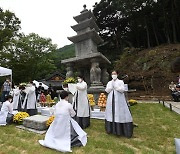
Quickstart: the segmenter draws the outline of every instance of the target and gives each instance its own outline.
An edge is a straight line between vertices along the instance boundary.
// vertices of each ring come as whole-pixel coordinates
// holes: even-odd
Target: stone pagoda
[[[69,77],[74,76],[74,72],[78,72],[80,74],[84,76],[85,80],[88,84],[90,90],[92,91],[100,89],[103,91],[104,89],[104,85],[108,82],[109,78],[109,75],[106,68],[106,64],[110,64],[111,63],[102,53],[98,52],[97,47],[97,45],[102,43],[103,41],[99,35],[98,34],[99,29],[95,21],[96,20],[92,12],[91,11],[86,9],[86,5],[83,5],[84,8],[80,15],[73,17],[77,24],[71,27],[77,34],[77,35],[67,38],[75,44],[75,57],[63,60],[60,62],[66,65],[66,71],[67,69],[66,77]]]

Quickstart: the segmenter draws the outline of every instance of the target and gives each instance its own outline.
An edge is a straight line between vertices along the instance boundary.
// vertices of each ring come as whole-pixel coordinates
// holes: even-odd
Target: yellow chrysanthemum
[[[18,113],[14,115],[13,120],[14,123],[22,123],[23,119],[30,116],[29,115],[29,114],[25,112],[18,112]]]
[[[49,118],[46,123],[47,127],[48,125],[49,127],[54,120],[55,116],[54,115],[50,117]]]
[[[130,106],[131,105],[133,105],[137,104],[137,100],[131,99],[129,101]]]
[[[68,77],[70,78],[65,78],[67,79],[63,81],[63,84],[74,83],[76,83],[76,79],[72,77]]]

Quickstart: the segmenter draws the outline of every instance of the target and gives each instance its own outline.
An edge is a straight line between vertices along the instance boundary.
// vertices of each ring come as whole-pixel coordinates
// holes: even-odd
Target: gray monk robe
[[[112,133],[112,134],[124,136],[129,138],[132,136],[133,132],[133,126],[132,117],[126,101],[124,94],[124,83],[122,80],[116,79],[117,80],[113,80],[109,81],[107,85],[105,90],[108,94],[107,103],[105,113],[105,128],[107,132],[108,133]]]
[[[76,85],[77,91],[75,95],[75,101],[73,103],[73,107],[76,113],[75,119],[77,122],[83,129],[89,126],[90,126],[90,106],[88,101],[87,92],[87,86],[86,82],[82,81],[81,83],[77,83],[77,87]]]

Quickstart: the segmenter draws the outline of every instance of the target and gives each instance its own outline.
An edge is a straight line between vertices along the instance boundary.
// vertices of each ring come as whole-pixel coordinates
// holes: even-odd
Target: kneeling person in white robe
[[[81,128],[76,121],[71,118],[72,117],[76,114],[71,104],[67,102],[68,98],[68,94],[66,91],[62,91],[60,94],[61,100],[62,101],[58,102],[55,108],[55,118],[54,120],[50,126],[45,136],[45,139],[43,140],[39,140],[39,143],[44,146],[63,152],[72,152],[71,149],[71,147],[76,146],[85,146],[87,142],[87,135]]]
[[[10,95],[6,96],[5,100],[6,99],[5,103],[4,101],[0,111],[0,125],[6,125],[7,123],[10,124],[12,122],[13,118],[13,113],[12,115],[13,111],[12,102],[12,97],[13,96]]]

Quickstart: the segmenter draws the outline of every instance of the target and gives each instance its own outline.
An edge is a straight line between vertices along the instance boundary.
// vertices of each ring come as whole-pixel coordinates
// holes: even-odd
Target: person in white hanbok
[[[67,102],[68,98],[68,92],[64,91],[63,90],[60,94],[60,96],[61,100],[56,104],[55,111],[55,118],[51,125],[50,126],[45,136],[45,139],[43,140],[39,140],[39,143],[44,146],[53,149],[63,152],[72,152],[71,147],[76,146],[85,146],[87,142],[87,135],[81,128],[78,124],[72,117],[76,114],[71,104]]]
[[[22,105],[24,101],[24,99],[26,95],[25,90],[24,92],[25,87],[21,86],[19,87],[15,87],[17,88],[13,89],[13,103],[12,101],[13,106],[13,110],[22,111]]]
[[[38,114],[37,113],[37,104],[35,86],[34,87],[33,83],[29,83],[31,84],[28,84],[25,90],[26,94],[22,107],[25,112],[27,112],[30,116]]]
[[[19,87],[17,87],[13,89],[13,103],[12,101],[13,106],[13,110],[18,110],[19,103],[20,91]]]
[[[88,101],[87,92],[87,83],[84,81],[82,76],[78,76],[80,77],[77,77],[78,81],[76,88],[77,88],[77,92],[75,94],[75,98],[73,103],[73,107],[76,113],[75,119],[78,123],[83,129],[89,127],[90,125],[90,106]]]
[[[108,83],[105,90],[108,94],[107,103],[105,113],[105,128],[107,133],[111,133],[117,135],[124,136],[128,138],[132,137],[133,133],[133,121],[132,116],[126,101],[124,93],[125,89],[123,80],[119,80],[117,77],[117,71],[113,71],[112,74],[112,80],[108,82]]]
[[[5,97],[5,100],[7,101],[3,102],[3,104],[0,111],[0,125],[7,125],[5,124],[10,123],[10,121],[12,121],[13,116],[12,112],[13,113],[12,101],[12,97],[13,96],[9,95]]]

